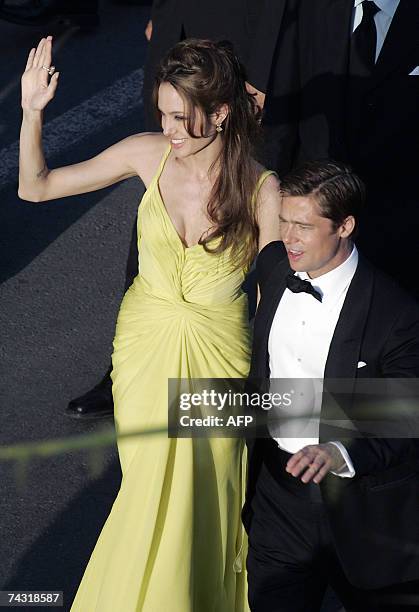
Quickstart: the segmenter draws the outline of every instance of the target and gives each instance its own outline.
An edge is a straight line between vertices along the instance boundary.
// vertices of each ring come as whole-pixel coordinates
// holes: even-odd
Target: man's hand
[[[257,89],[250,84],[250,83],[246,82],[246,88],[248,92],[254,96],[256,103],[259,107],[261,111],[263,110],[265,99],[265,93]]]
[[[326,443],[315,445],[309,445],[303,448],[292,456],[289,460],[286,467],[286,471],[295,477],[299,477],[302,473],[301,481],[305,483],[312,481],[317,484],[322,480],[327,473],[332,472],[338,472],[346,467],[346,463],[339,449],[333,443]]]
[[[153,26],[151,18],[148,22],[144,32],[146,38],[149,43],[152,37],[152,34]]]

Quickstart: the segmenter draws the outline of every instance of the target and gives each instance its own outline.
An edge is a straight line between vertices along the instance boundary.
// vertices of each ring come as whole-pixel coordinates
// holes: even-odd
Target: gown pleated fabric
[[[244,442],[239,439],[215,438],[195,438],[171,439],[166,434],[119,439],[118,446],[123,476],[120,490],[98,540],[71,608],[73,612],[247,612],[244,535],[240,520],[245,478]],[[167,426],[168,402],[168,378],[240,378],[247,376],[250,356],[247,298],[241,288],[246,271],[234,266],[228,251],[218,255],[210,254],[199,244],[186,248],[178,235],[161,198],[158,181],[170,151],[169,147],[141,202],[138,217],[139,274],[125,295],[118,317],[114,345],[112,377],[117,435]],[[258,188],[269,173],[264,171],[259,180]]]

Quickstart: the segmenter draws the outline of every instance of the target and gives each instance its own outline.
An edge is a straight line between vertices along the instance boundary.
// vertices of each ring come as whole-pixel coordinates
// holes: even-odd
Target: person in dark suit
[[[359,237],[359,245],[372,262],[396,278],[410,291],[419,296],[419,285],[416,267],[417,256],[416,237],[419,231],[419,117],[417,110],[419,103],[419,3],[415,0],[288,0],[282,23],[278,27],[278,40],[271,79],[265,103],[265,123],[273,135],[270,144],[270,167],[276,168],[281,175],[305,160],[331,158],[349,163],[367,184],[368,202],[363,221],[363,230]]]
[[[220,0],[209,2],[202,0],[155,0],[152,5],[151,22],[146,31],[146,35],[150,40],[145,70],[143,93],[145,116],[145,129],[152,131],[160,129],[151,100],[154,79],[159,62],[169,49],[184,38],[205,38],[215,40],[227,39],[231,41],[236,52],[246,70],[249,90],[257,96],[258,102],[262,107],[277,38],[277,27],[282,19],[286,0],[231,0],[227,3]],[[109,370],[97,386],[69,402],[66,412],[70,417],[92,419],[108,417],[113,415],[112,387]],[[138,258],[136,221],[133,227],[131,243],[126,267],[125,292],[129,287],[138,272]]]
[[[326,583],[330,582],[348,612],[416,609],[419,604],[419,471],[417,441],[406,437],[371,438],[334,428],[330,430],[325,422],[326,393],[319,393],[320,400],[311,399],[304,409],[311,414],[312,430],[295,430],[285,420],[277,427],[268,424],[268,436],[249,441],[249,481],[243,520],[249,536],[248,575],[251,612],[312,612],[319,610]],[[419,305],[399,285],[364,259],[353,242],[364,197],[363,183],[346,164],[327,162],[308,162],[287,175],[281,183],[280,219],[283,242],[272,242],[260,252],[256,266],[261,297],[255,320],[253,351],[249,381],[256,381],[259,389],[280,379],[319,379],[325,386],[330,379],[351,379],[354,385],[371,378],[407,378],[419,376]],[[355,419],[356,396],[345,397],[344,410],[348,424]],[[403,602],[414,605],[403,609]]]
[[[230,0],[226,3],[221,0],[154,0],[151,15],[152,30],[145,69],[144,90],[146,130],[159,128],[149,102],[157,67],[161,59],[173,45],[184,38],[205,38],[213,40],[230,40],[241,62],[245,67],[249,85],[258,97],[258,100],[262,106],[267,86],[278,33],[277,29],[282,19],[286,0]]]

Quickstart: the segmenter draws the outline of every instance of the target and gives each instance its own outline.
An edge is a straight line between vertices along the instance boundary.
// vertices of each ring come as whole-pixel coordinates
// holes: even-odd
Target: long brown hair
[[[188,39],[177,43],[162,60],[156,77],[153,95],[154,104],[158,113],[158,90],[161,83],[166,82],[172,85],[183,99],[187,108],[186,130],[191,137],[208,137],[209,119],[223,104],[228,106],[229,112],[222,125],[223,129],[219,136],[223,139],[223,146],[219,157],[215,162],[219,169],[207,206],[207,212],[213,226],[211,233],[199,241],[208,252],[220,253],[231,247],[231,253],[238,265],[244,265],[252,260],[257,251],[258,231],[256,220],[256,208],[253,199],[258,177],[255,163],[252,158],[253,145],[259,133],[259,119],[260,111],[253,96],[247,92],[244,70],[228,41],[214,42],[208,40]],[[195,134],[197,111],[202,113],[205,118],[199,135]],[[208,244],[217,237],[221,239],[213,245]]]

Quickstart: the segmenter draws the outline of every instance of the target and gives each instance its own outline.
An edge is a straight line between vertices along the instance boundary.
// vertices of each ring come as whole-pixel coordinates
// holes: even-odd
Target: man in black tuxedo
[[[318,612],[327,581],[331,583],[347,611],[413,610],[419,608],[419,466],[416,440],[407,437],[371,438],[335,428],[331,432],[325,392],[320,394],[317,408],[315,400],[304,408],[312,412],[312,430],[293,432],[283,420],[276,430],[268,424],[269,436],[249,441],[249,481],[243,520],[249,535],[249,599],[252,612]],[[261,297],[255,320],[250,381],[257,381],[258,389],[275,384],[274,379],[318,379],[326,384],[331,379],[350,379],[355,387],[368,379],[415,378],[419,376],[419,305],[392,280],[361,257],[352,241],[364,197],[363,184],[347,165],[327,161],[306,163],[283,179],[280,212],[283,242],[272,242],[261,251],[256,264]],[[357,409],[356,395],[344,396],[343,411],[349,424],[354,420]]]
[[[419,2],[412,0],[288,0],[282,24],[278,26],[278,40],[271,81],[265,104],[265,124],[276,135],[271,140],[270,155],[272,166],[278,169],[280,175],[305,160],[330,158],[349,163],[367,184],[368,201],[358,245],[372,262],[396,278],[410,291],[419,295],[419,284],[417,270],[417,236],[419,232],[419,59]]]
[[[227,39],[232,42],[236,52],[246,69],[249,89],[257,96],[258,103],[263,103],[278,33],[277,28],[281,22],[286,0],[231,0],[227,2],[220,0],[154,0],[152,7],[152,29],[148,27],[148,35],[151,36],[145,70],[143,93],[145,116],[145,129],[151,131],[160,130],[151,101],[151,95],[158,63],[167,51],[182,39],[192,37],[219,40]],[[107,417],[113,415],[112,384],[110,378],[111,367],[101,382],[91,390],[70,402],[66,411],[69,416],[86,419]],[[138,273],[138,257],[136,223],[134,224],[126,271],[125,291]]]

